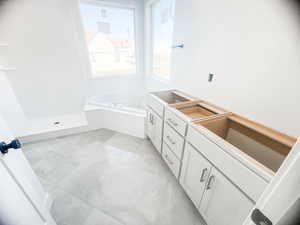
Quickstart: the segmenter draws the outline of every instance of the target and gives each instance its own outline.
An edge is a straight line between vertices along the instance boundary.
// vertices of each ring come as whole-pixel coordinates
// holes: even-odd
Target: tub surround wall
[[[145,87],[142,76],[134,75],[132,76],[106,77],[88,80],[88,99],[91,97],[95,97],[98,99],[108,100],[113,99],[117,101],[123,99],[141,98],[146,95]]]

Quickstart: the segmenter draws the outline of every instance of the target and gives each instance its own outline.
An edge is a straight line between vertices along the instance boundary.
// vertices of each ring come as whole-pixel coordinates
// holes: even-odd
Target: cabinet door
[[[157,150],[161,153],[162,142],[163,126],[163,121],[157,114],[153,113],[152,114],[152,138],[151,138],[153,143]]]
[[[210,172],[212,166],[203,156],[188,143],[187,143],[185,147],[181,173],[180,178],[180,182],[183,187],[197,208],[200,203]]]
[[[146,122],[147,126],[146,131],[147,129],[147,134],[150,139],[157,150],[161,153],[162,135],[163,121],[154,111],[149,108],[148,109],[147,116],[147,120]]]
[[[205,188],[205,192],[202,199],[201,204],[199,207],[199,211],[203,217],[206,221],[208,225],[223,225],[227,224],[234,225],[241,225],[248,215],[254,205],[247,197],[222,174],[214,168],[212,168],[211,173],[209,177]]]
[[[150,109],[148,108],[147,107],[147,112],[146,127],[146,132],[147,136],[151,139],[153,131],[151,130],[153,130],[152,119],[152,113]]]

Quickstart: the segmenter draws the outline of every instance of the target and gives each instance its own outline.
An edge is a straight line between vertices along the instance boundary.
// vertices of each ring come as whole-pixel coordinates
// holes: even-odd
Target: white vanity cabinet
[[[186,144],[180,179],[181,184],[190,198],[198,209],[200,213],[209,225],[222,225],[226,224],[235,225],[241,225],[242,223],[250,212],[254,204],[251,200],[234,185],[206,159],[193,147],[189,144]]]
[[[256,202],[266,187],[268,183],[260,176],[251,170],[246,166],[238,160],[221,148],[216,144],[205,136],[197,129],[193,126],[189,126],[187,136],[187,141],[190,143],[204,156],[216,167],[224,174],[235,184],[252,199]]]
[[[146,127],[148,137],[149,137],[155,147],[160,154],[161,152],[162,139],[163,125],[163,121],[152,109],[148,108],[147,113],[147,118],[146,122],[147,128]]]
[[[162,143],[163,129],[165,110],[166,106],[170,105],[174,105],[191,101],[195,100],[195,99],[180,92],[175,90],[166,90],[168,91],[153,92],[148,94],[146,98],[147,111],[147,115],[146,126],[147,126],[146,131],[147,136],[148,136],[157,150],[161,153],[162,149]]]
[[[242,225],[245,220],[264,191],[271,181],[295,143],[296,139],[230,112],[202,100],[197,100],[177,91],[166,91],[150,93],[147,99],[148,114],[147,119],[147,134],[156,148],[162,155],[163,159],[176,177],[208,225]]]
[[[208,225],[222,225],[227,224],[234,225],[238,225],[242,224],[269,183],[282,162],[290,147],[293,143],[293,139],[285,136],[275,131],[236,115],[224,115],[224,116],[198,121],[194,121],[189,125],[186,138],[187,143],[184,150],[184,158],[182,166],[181,183],[198,208],[200,213],[206,221]],[[199,190],[203,190],[203,184],[197,184],[197,180],[199,176],[202,163],[200,158],[205,159],[212,165],[205,186],[203,193],[197,192]],[[195,181],[189,181],[190,186],[187,187],[187,181],[186,177],[194,177]],[[195,161],[199,161],[198,165]]]

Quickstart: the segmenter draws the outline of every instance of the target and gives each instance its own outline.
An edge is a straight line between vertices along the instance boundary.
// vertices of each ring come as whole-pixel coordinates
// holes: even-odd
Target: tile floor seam
[[[119,225],[128,225],[126,223],[122,223],[124,222],[118,219],[118,218],[114,216],[109,214],[101,209],[97,208],[98,207],[94,207],[91,209],[95,209],[100,211],[107,216],[115,220],[119,223],[121,224]],[[88,219],[88,218],[84,221],[85,223]]]
[[[68,191],[63,188],[59,186],[56,187],[52,189],[57,189],[67,193],[72,196],[80,200],[92,208],[99,210],[106,215],[114,219],[120,223],[122,224],[120,225],[130,225],[128,224],[127,224],[120,220],[116,217],[112,215],[105,211],[104,210],[103,208],[96,206],[92,204],[83,198],[80,197],[80,196]]]

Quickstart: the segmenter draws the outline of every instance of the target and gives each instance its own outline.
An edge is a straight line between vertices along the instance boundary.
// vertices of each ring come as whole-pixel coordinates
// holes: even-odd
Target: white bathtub
[[[30,133],[23,136],[19,137],[22,141],[22,143],[25,143],[59,137],[61,136],[84,132],[105,128],[141,138],[145,138],[145,126],[146,112],[143,106],[142,98],[129,98],[120,100],[115,102],[99,101],[103,98],[94,97],[89,99],[85,107],[84,113],[77,114],[72,116],[68,115],[63,117],[55,118],[55,121],[61,121],[59,127],[53,125],[53,121],[45,121],[42,125],[45,123],[48,127],[41,132],[37,133]],[[53,126],[49,128],[49,123]],[[40,126],[38,131],[41,131]]]
[[[145,127],[146,111],[143,105],[143,97],[120,98],[116,99],[104,97],[99,97],[93,96],[88,99],[85,109],[86,114],[88,122],[90,127],[92,126],[93,129],[105,128],[138,137],[145,138]]]
[[[130,97],[125,95],[123,96],[118,96],[118,97],[106,95],[107,96],[100,96],[102,97],[95,96],[89,97],[87,101],[87,105],[90,105],[102,107],[109,109],[116,110],[144,115],[146,113],[144,105],[144,97],[142,96],[130,96]]]

